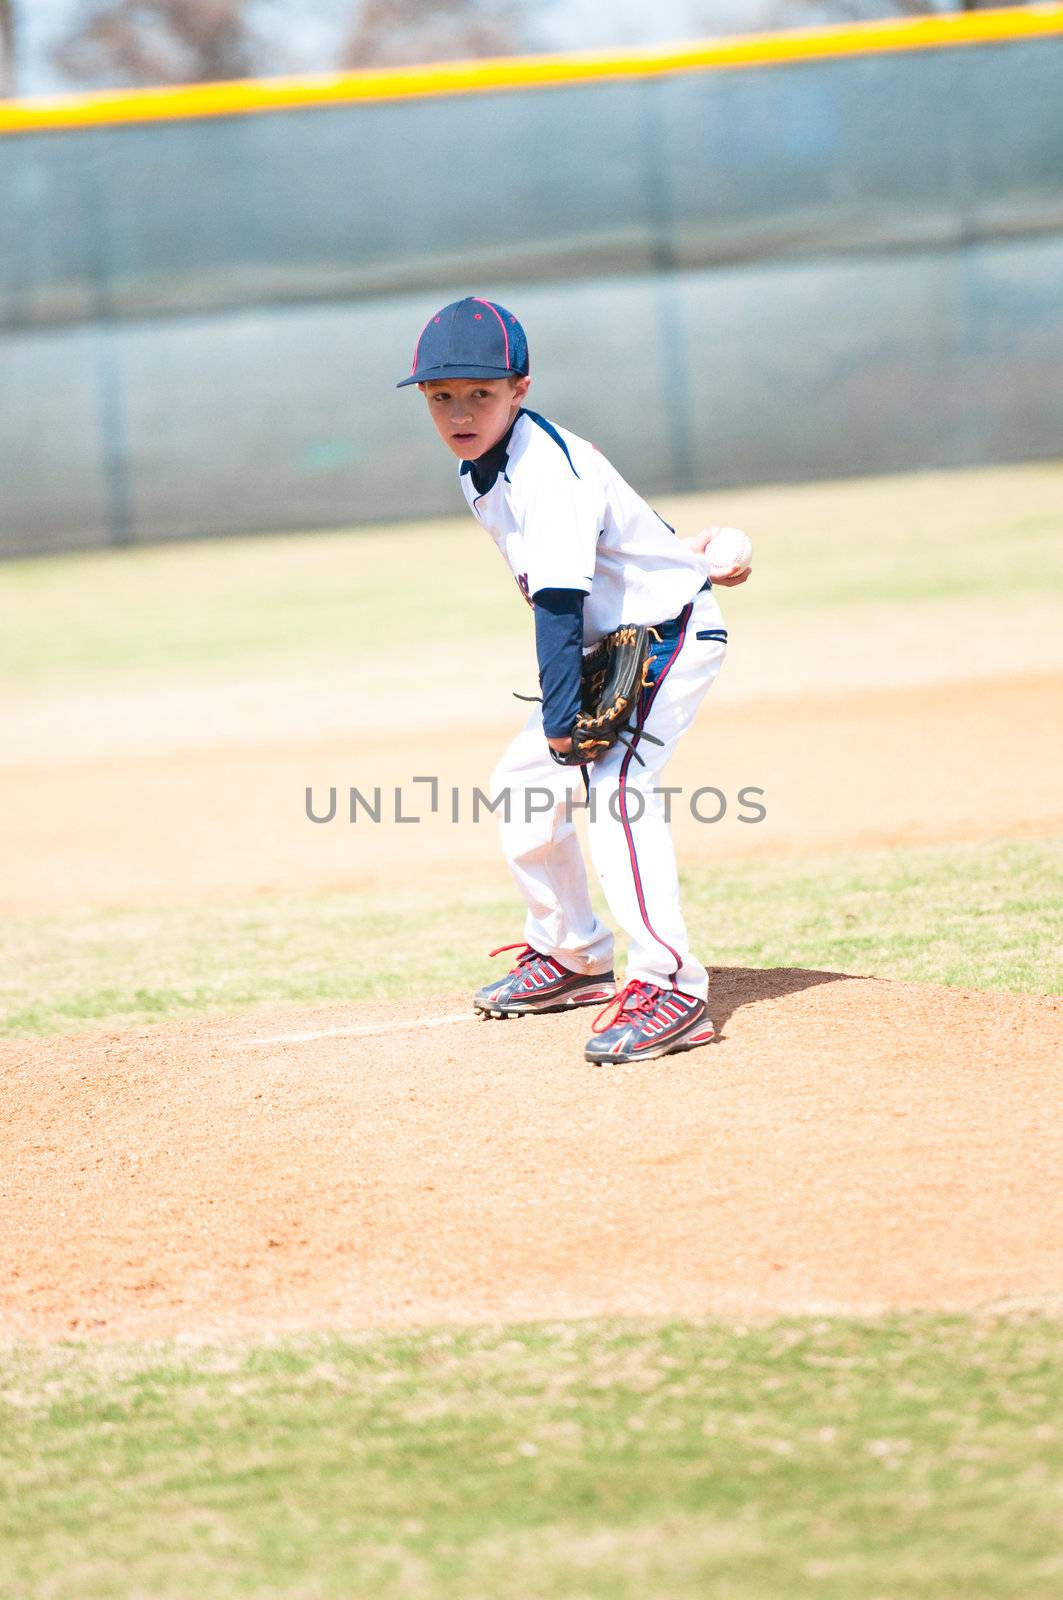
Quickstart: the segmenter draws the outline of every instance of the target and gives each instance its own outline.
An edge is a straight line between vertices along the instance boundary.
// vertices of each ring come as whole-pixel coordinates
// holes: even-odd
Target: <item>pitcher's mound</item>
[[[712,1012],[721,1036],[712,1046],[638,1066],[591,1068],[582,1059],[587,1013],[489,1023],[465,1017],[468,999],[250,1014],[165,1027],[8,1043],[0,1049],[0,1184],[6,1192],[0,1234],[0,1333],[7,1337],[192,1337],[461,1321],[530,1320],[607,1314],[750,1315],[1045,1302],[1063,1283],[1063,1019],[1060,1001],[794,970],[713,972]]]

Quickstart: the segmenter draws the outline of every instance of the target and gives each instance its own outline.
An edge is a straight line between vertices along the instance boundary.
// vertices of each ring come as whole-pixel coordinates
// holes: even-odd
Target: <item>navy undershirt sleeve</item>
[[[533,595],[537,654],[543,701],[543,727],[547,738],[561,738],[570,734],[580,708],[583,629],[584,592],[580,590],[545,588]]]

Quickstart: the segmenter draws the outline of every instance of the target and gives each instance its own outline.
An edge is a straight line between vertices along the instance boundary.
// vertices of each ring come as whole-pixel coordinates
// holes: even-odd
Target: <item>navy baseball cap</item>
[[[527,375],[529,368],[528,347],[524,330],[515,316],[500,304],[472,296],[445,306],[428,321],[417,343],[411,374],[399,382],[398,387],[436,380],[490,378]]]

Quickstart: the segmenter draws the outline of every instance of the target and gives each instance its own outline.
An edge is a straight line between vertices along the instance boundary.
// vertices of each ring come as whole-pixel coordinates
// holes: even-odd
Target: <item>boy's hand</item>
[[[710,574],[713,584],[728,587],[736,586],[746,581],[751,574],[752,548],[749,539],[739,530],[712,525],[686,540],[694,552],[708,557]],[[720,541],[721,552],[728,546],[728,557],[732,548],[735,556],[722,570],[715,570],[713,553],[709,548],[716,539]]]
[[[575,748],[573,739],[570,735],[562,738],[547,738],[547,744],[552,758],[555,763],[564,767],[583,767],[588,759],[579,749]]]

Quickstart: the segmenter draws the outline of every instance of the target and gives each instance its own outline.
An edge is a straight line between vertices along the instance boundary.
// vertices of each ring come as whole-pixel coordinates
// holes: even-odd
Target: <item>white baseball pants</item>
[[[611,969],[614,937],[592,910],[582,852],[573,819],[575,808],[586,805],[592,859],[612,917],[630,938],[626,978],[707,998],[708,975],[691,951],[680,906],[675,856],[663,797],[656,792],[669,759],[722,665],[727,643],[719,638],[698,638],[699,632],[722,629],[722,616],[713,592],[701,591],[682,613],[676,636],[659,644],[652,685],[641,694],[634,724],[663,742],[659,745],[638,737],[634,742],[643,766],[619,743],[585,769],[560,767],[548,753],[538,706],[503,755],[491,778],[492,797],[509,796],[499,811],[503,851],[527,905],[524,940],[575,973],[594,975]]]

